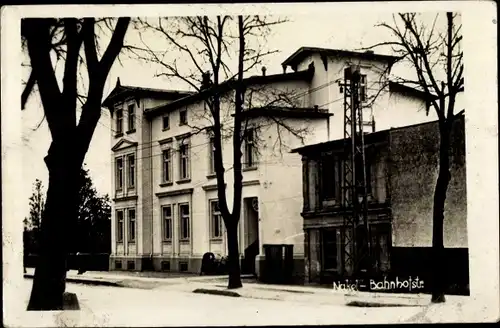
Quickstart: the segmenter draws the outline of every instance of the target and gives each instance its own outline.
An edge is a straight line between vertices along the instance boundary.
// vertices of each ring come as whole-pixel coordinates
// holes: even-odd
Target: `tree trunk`
[[[432,297],[431,301],[434,303],[440,303],[445,302],[446,279],[445,274],[446,267],[444,263],[444,242],[443,238],[444,234],[444,211],[447,191],[451,177],[449,165],[450,128],[446,123],[444,129],[440,129],[440,136],[439,171],[434,195],[433,214],[433,227],[432,250],[433,265],[432,272]]]
[[[235,218],[231,218],[231,224],[227,225],[228,251],[229,254],[228,259],[228,270],[229,276],[228,289],[232,289],[241,288],[242,286],[240,271],[240,257],[239,253],[237,223],[233,223],[236,221]]]
[[[70,243],[77,212],[77,181],[79,168],[74,159],[74,152],[66,142],[66,147],[59,147],[53,142],[50,148],[49,153],[45,160],[49,173],[49,182],[46,203],[40,230],[40,243],[39,254],[36,266],[32,291],[27,310],[63,310],[63,294],[65,290],[65,283],[67,267],[67,255],[70,248]]]

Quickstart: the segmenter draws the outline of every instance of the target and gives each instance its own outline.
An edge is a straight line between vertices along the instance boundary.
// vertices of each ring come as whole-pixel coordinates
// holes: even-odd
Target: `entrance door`
[[[371,242],[372,253],[373,263],[374,269],[377,274],[382,274],[387,273],[390,269],[390,257],[391,235],[391,223],[378,223],[370,226]]]
[[[321,230],[321,283],[329,284],[338,278],[341,269],[342,263],[341,231],[341,228],[329,228]]]
[[[339,262],[338,260],[337,233],[337,229],[327,229],[323,230],[322,237],[322,262],[324,271],[337,271],[337,267]]]
[[[244,258],[242,262],[242,273],[251,274],[255,274],[255,259],[259,252],[259,225],[258,202],[258,197],[252,197],[250,198],[246,198],[243,200],[244,206],[244,227],[245,231],[244,238]]]

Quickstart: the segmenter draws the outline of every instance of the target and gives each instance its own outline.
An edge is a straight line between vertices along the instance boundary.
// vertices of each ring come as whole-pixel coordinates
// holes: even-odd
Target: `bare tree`
[[[101,114],[101,104],[104,85],[109,72],[123,45],[123,41],[131,18],[118,18],[108,45],[99,60],[99,44],[95,30],[97,22],[95,18],[35,19],[30,18],[22,20],[21,29],[23,41],[30,59],[31,72],[22,95],[22,108],[36,84],[51,134],[52,140],[45,162],[49,172],[49,183],[46,202],[41,224],[40,249],[28,310],[62,310],[67,266],[67,255],[77,217],[78,177],[93,134]],[[79,67],[83,60],[82,47],[84,45],[85,65],[88,77],[88,87],[84,98],[79,97],[78,88]],[[52,59],[53,54],[64,64],[62,82],[58,81]],[[77,121],[77,99],[83,101],[81,115]]]
[[[433,273],[432,302],[438,303],[445,301],[446,282],[444,277],[443,256],[444,249],[443,232],[444,210],[448,186],[451,178],[449,153],[451,145],[450,141],[453,122],[463,111],[455,113],[457,95],[464,90],[462,39],[460,17],[457,13],[446,12],[445,31],[440,31],[437,24],[442,15],[437,14],[431,25],[424,24],[416,13],[406,13],[394,15],[392,24],[384,23],[378,25],[387,29],[392,33],[395,40],[376,44],[366,49],[384,46],[389,46],[398,57],[399,61],[409,63],[414,71],[417,79],[400,78],[396,80],[402,84],[418,88],[427,94],[427,115],[432,106],[438,118],[440,142],[439,151],[439,171],[434,193],[433,208],[433,236],[432,240],[433,258]]]
[[[219,206],[227,232],[228,246],[228,265],[229,277],[228,288],[238,288],[242,286],[240,274],[238,239],[238,223],[240,219],[242,196],[242,146],[247,139],[251,137],[249,131],[255,131],[255,125],[248,129],[252,118],[246,114],[256,104],[252,97],[259,98],[259,107],[282,106],[294,107],[297,102],[292,91],[281,91],[266,87],[252,85],[251,79],[244,76],[261,65],[264,57],[275,52],[264,49],[265,39],[274,25],[286,22],[280,19],[272,20],[258,16],[219,16],[211,18],[204,16],[196,17],[160,18],[156,22],[146,19],[138,21],[143,30],[158,33],[172,49],[158,51],[150,47],[147,42],[143,42],[143,47],[130,46],[126,47],[140,59],[157,64],[162,69],[156,76],[176,79],[183,82],[196,91],[203,94],[204,109],[197,114],[200,120],[208,123],[204,126],[191,126],[194,132],[209,131],[214,141],[214,163],[216,175]],[[225,172],[222,143],[231,137],[233,150],[232,167],[234,177],[232,209],[229,209],[225,185]],[[268,118],[280,131],[284,130],[301,139],[308,129],[295,129],[288,126],[284,120]],[[189,69],[185,70],[178,63],[178,58],[167,61],[166,57],[176,52],[180,53],[182,58],[187,59]],[[237,58],[231,57],[236,52]]]

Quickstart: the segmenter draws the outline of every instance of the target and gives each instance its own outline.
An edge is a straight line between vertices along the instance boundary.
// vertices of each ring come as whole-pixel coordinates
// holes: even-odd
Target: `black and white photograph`
[[[495,3],[466,1],[406,1],[398,2],[364,2],[108,5],[2,6],[2,165],[3,322],[6,327],[115,326],[238,326],[498,322],[500,315],[498,180],[497,16]]]

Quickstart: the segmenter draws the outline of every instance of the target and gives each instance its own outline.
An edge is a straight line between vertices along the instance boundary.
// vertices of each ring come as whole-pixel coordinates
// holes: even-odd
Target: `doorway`
[[[249,198],[244,198],[243,202],[244,206],[244,258],[242,262],[242,273],[255,275],[255,259],[258,254],[260,249],[259,244],[259,218],[258,197],[251,197]]]

